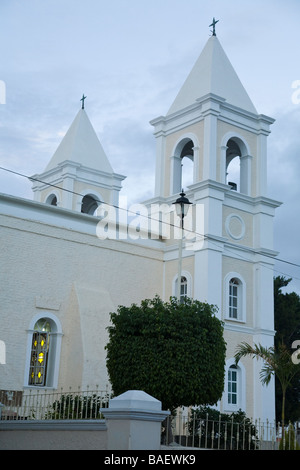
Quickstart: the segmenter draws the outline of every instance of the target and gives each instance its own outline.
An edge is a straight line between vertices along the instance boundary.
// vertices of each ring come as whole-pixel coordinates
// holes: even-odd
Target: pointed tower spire
[[[182,110],[186,107],[196,103],[196,101],[210,93],[214,94],[226,100],[226,102],[250,112],[257,113],[253,104],[230,62],[219,41],[214,33],[208,40],[203,50],[169,110],[168,115],[175,112]]]
[[[36,180],[33,185],[35,200],[61,206],[68,209],[91,213],[99,205],[99,201],[118,205],[118,196],[124,176],[114,173],[113,169],[90,121],[84,108],[85,95],[81,98],[82,106],[43,173],[39,175],[33,175]],[[86,200],[90,209],[86,210]]]
[[[46,171],[52,169],[67,160],[81,164],[94,169],[95,170],[104,171],[109,173],[113,173],[113,170],[93,127],[83,106],[78,112],[70,127],[64,137],[56,151],[47,166]]]

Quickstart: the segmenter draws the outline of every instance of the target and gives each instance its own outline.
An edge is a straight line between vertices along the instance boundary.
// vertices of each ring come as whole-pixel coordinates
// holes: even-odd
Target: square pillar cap
[[[143,391],[137,390],[129,390],[118,396],[114,398],[109,401],[109,409],[136,409],[148,411],[161,411],[162,406],[161,402],[150,395]]]

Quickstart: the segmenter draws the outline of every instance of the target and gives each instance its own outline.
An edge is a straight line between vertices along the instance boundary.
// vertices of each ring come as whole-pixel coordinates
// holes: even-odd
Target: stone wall
[[[50,421],[45,420],[41,421],[6,421],[0,422],[0,450],[103,450],[107,449],[107,428],[104,420],[64,420]]]

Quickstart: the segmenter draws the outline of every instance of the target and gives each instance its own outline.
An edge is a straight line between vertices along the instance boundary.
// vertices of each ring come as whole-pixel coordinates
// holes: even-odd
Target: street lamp
[[[178,269],[177,292],[177,299],[179,303],[180,301],[181,280],[182,262],[182,249],[183,235],[184,221],[184,217],[188,214],[189,207],[192,203],[188,200],[182,188],[180,196],[173,204],[175,205],[176,213],[180,218],[181,235],[179,241],[178,264]]]

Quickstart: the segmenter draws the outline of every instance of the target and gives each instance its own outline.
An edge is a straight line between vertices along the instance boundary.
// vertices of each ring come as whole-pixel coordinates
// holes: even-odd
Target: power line
[[[82,194],[69,189],[63,188],[57,185],[46,182],[38,178],[32,177],[16,171],[0,166],[0,170],[8,172],[27,179],[31,181],[35,181],[46,185],[75,195],[82,196]],[[109,203],[102,201],[97,198],[94,198],[97,203],[106,205],[112,207],[116,209],[125,211],[132,214],[136,216],[136,212],[128,210],[128,208],[123,208],[117,205]],[[271,255],[264,253],[264,256],[273,260],[287,264],[295,267],[300,268],[300,264],[289,261],[275,257]],[[203,238],[203,240],[208,240],[212,243],[218,246],[215,242],[214,238],[208,235],[201,234],[193,230],[185,229],[185,231],[192,234],[197,235]],[[140,214],[140,216],[156,222],[159,222],[166,225],[170,227],[174,227],[178,228],[177,225],[158,219],[153,218],[149,215]],[[239,254],[237,256],[246,261],[251,262],[251,260]],[[224,247],[225,250],[233,252],[229,247]],[[274,269],[274,271],[280,272],[278,271]],[[296,279],[300,279],[293,276]]]
[[[6,171],[11,173],[25,178],[31,181],[35,181],[43,184],[47,186],[51,187],[73,194],[78,196],[82,196],[82,194],[59,186],[54,184],[48,183],[44,181],[34,177],[30,177],[19,172],[9,169],[0,166],[0,170]],[[109,206],[119,210],[125,211],[130,214],[136,216],[137,214],[136,212],[128,210],[128,208],[124,208],[114,204],[103,201],[99,199],[93,195],[95,202]],[[160,222],[169,226],[172,227],[178,228],[177,225],[154,218],[149,215],[140,214],[140,216],[156,222]],[[198,235],[204,238],[208,238],[208,236],[203,235],[191,230],[185,228],[185,231],[194,234]]]

